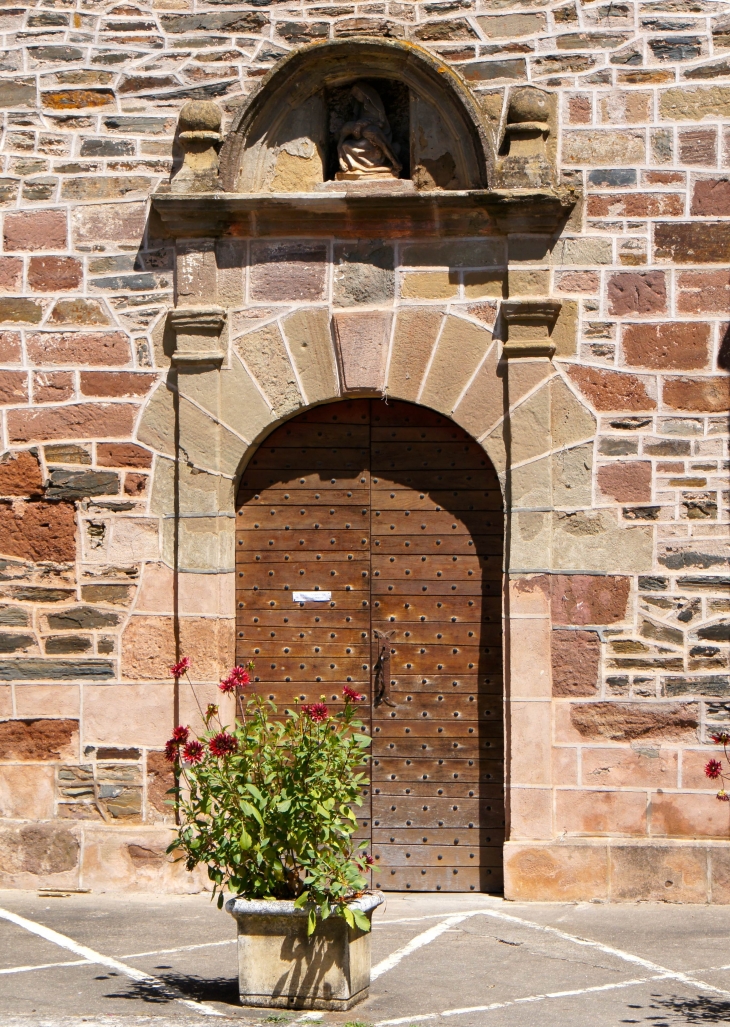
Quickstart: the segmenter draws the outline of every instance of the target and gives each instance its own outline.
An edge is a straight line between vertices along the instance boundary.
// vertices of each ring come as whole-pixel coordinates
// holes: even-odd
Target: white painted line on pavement
[[[216,947],[232,945],[236,944],[237,938],[205,943],[199,943],[173,948],[132,953],[127,953],[121,956],[122,959],[128,959],[169,954],[180,952],[197,950],[210,947]]]
[[[392,969],[404,958],[413,952],[428,944],[452,927],[470,917],[482,912],[482,910],[474,910],[451,916],[412,939],[405,945],[394,952],[371,969],[371,981]]]
[[[541,925],[512,915],[493,910],[482,909],[478,911],[483,915],[523,926],[535,930],[557,936],[574,944],[595,949],[663,976],[670,977],[683,983],[730,997],[730,991],[718,988],[680,971],[675,971],[654,962],[602,943],[572,935],[553,927]]]
[[[35,965],[29,965],[17,966],[9,968],[0,969],[0,974],[4,975],[59,967],[68,967],[86,965],[91,965],[90,960],[84,959],[82,960],[57,962]]]
[[[176,988],[167,984],[155,977],[127,965],[114,958],[106,956],[78,943],[72,939],[43,925],[25,918],[0,907],[0,917],[58,946],[73,952],[92,963],[108,967],[137,982],[144,983],[170,998],[204,1015],[221,1016],[225,1015],[207,1004],[188,999]]]
[[[541,994],[510,1000],[483,1005],[446,1010],[439,1013],[423,1014],[379,1021],[375,1023],[375,1027],[396,1027],[396,1025],[434,1020],[443,1017],[448,1017],[495,1010],[522,1004],[528,1004],[551,999],[580,996],[588,994],[626,988],[665,979],[669,975],[654,975],[649,977],[635,979],[561,992]]]

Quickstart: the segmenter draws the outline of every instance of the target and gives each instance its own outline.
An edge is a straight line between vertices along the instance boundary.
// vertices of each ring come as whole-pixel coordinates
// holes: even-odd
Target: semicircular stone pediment
[[[419,46],[375,39],[359,39],[316,44],[300,49],[276,66],[244,104],[221,150],[220,179],[226,193],[307,192],[341,186],[342,178],[357,179],[358,173],[345,174],[351,166],[359,167],[357,151],[380,154],[382,171],[365,177],[398,179],[396,186],[411,191],[442,189],[484,189],[490,185],[493,156],[479,106],[459,76]]]

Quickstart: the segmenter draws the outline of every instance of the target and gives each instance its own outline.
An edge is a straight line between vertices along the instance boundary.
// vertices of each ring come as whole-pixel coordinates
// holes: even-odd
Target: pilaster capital
[[[507,339],[503,348],[503,357],[507,359],[523,357],[541,357],[552,358],[555,352],[555,345],[550,337],[563,304],[558,300],[542,298],[504,300],[501,306],[501,315],[507,327]]]
[[[224,357],[224,351],[221,344],[221,335],[226,319],[226,311],[222,308],[214,305],[196,306],[177,308],[169,312],[169,323],[176,336],[176,348],[172,355],[173,364],[186,366],[221,364]]]

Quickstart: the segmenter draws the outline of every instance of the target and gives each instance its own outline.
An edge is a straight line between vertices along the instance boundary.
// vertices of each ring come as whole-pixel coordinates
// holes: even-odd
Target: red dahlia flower
[[[366,697],[355,690],[346,684],[343,688],[343,695],[345,699],[350,701],[357,702],[365,699]]]
[[[167,761],[171,763],[177,763],[179,756],[179,750],[178,743],[173,739],[166,741],[164,754]]]
[[[191,667],[191,661],[189,657],[183,657],[181,660],[170,667],[170,673],[176,678],[180,677]]]
[[[724,802],[730,802],[730,797],[724,789],[717,792],[717,799]]]
[[[320,702],[312,704],[303,705],[302,708],[303,712],[310,717],[313,722],[320,723],[328,719],[329,715],[327,704]]]
[[[710,759],[705,766],[705,773],[708,778],[715,779],[721,776],[722,768],[722,763],[719,761],[714,759]]]
[[[221,731],[212,738],[209,743],[209,749],[214,756],[223,757],[237,751],[238,744],[235,737],[225,732]]]
[[[363,858],[363,862],[365,866],[375,866],[375,860],[372,855],[367,854]]]
[[[174,728],[171,740],[179,744],[184,744],[188,741],[189,733],[189,728],[182,726],[178,726]]]
[[[219,709],[217,705],[212,703],[208,703],[206,711],[206,719],[212,718],[213,716],[217,716]]]
[[[717,744],[727,744],[730,740],[730,735],[724,732],[719,733],[711,736],[713,741]]]
[[[187,743],[183,750],[183,757],[186,762],[194,765],[199,763],[202,761],[204,754],[204,747],[201,742],[194,740]]]
[[[241,666],[234,666],[229,672],[226,678],[221,680],[219,687],[224,693],[234,692],[236,688],[245,686],[250,683],[250,677],[247,671]]]

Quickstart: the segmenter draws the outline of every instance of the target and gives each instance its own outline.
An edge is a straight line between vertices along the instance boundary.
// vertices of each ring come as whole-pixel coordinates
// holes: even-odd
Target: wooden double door
[[[373,883],[383,890],[499,891],[502,886],[502,848],[504,833],[501,614],[503,522],[501,494],[495,472],[484,451],[448,418],[409,403],[364,399],[338,402],[309,410],[276,429],[256,451],[242,477],[237,504],[237,662],[254,659],[256,688],[279,705],[325,700],[332,709],[340,707],[345,683],[367,696],[360,712],[373,737],[370,783],[361,812],[361,834],[371,837],[377,867]]]

